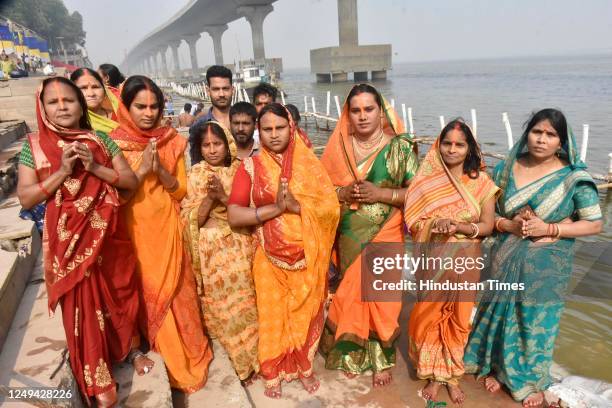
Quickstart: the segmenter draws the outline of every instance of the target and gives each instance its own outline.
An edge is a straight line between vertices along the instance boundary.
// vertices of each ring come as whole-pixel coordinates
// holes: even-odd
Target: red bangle
[[[46,198],[52,197],[50,196],[52,195],[49,191],[45,189],[42,183],[43,182],[38,182],[38,185],[41,191],[45,194]]]

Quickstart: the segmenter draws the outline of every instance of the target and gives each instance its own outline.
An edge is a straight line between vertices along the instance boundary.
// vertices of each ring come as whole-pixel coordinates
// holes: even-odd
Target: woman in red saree
[[[486,173],[479,147],[469,127],[462,120],[454,120],[447,124],[423,161],[408,190],[404,210],[404,219],[418,248],[424,249],[430,257],[442,256],[475,260],[482,255],[479,242],[493,231],[496,196],[500,190]],[[450,398],[456,404],[463,404],[465,396],[459,385],[459,381],[465,370],[463,360],[464,351],[471,328],[470,318],[474,304],[475,293],[459,290],[442,292],[422,292],[410,315],[409,326],[409,355],[416,369],[417,377],[429,381],[423,392],[424,399],[435,401],[441,385],[446,384]],[[474,283],[479,281],[479,268],[457,268],[423,270],[422,281],[430,279],[440,282],[463,283]]]
[[[258,352],[261,373],[266,383],[265,395],[272,398],[281,398],[281,382],[299,379],[308,393],[314,393],[320,384],[313,374],[313,363],[323,326],[323,306],[326,295],[326,281],[329,261],[339,215],[339,207],[331,181],[324,168],[296,130],[288,111],[279,103],[272,103],[261,109],[258,122],[263,149],[258,156],[245,158],[236,172],[228,205],[228,221],[232,227],[257,226],[258,242],[253,262],[253,275],[259,319],[259,333]]]
[[[27,209],[42,201],[46,201],[43,237],[44,268],[50,314],[60,303],[72,370],[85,403],[91,405],[90,397],[94,396],[101,407],[112,406],[116,401],[116,384],[112,376],[112,362],[125,359],[131,349],[137,330],[136,320],[139,305],[133,251],[129,241],[119,239],[115,234],[119,212],[119,198],[116,188],[129,189],[136,188],[137,180],[117,146],[106,135],[96,133],[92,130],[87,117],[87,106],[81,91],[69,80],[59,77],[44,80],[37,96],[37,115],[39,132],[29,137],[22,150],[19,169],[18,196],[23,207]]]
[[[187,140],[182,137],[171,127],[161,126],[163,110],[163,93],[153,81],[143,76],[132,76],[123,84],[118,115],[119,126],[109,135],[119,145],[138,178],[139,184],[132,197],[123,197],[127,201],[122,207],[120,222],[124,223],[132,240],[137,259],[137,273],[140,282],[141,306],[141,329],[153,349],[162,355],[168,372],[171,387],[188,393],[197,391],[205,385],[212,352],[203,328],[195,281],[188,254],[183,243],[183,224],[180,218],[180,202],[186,194],[187,180],[184,157]]]

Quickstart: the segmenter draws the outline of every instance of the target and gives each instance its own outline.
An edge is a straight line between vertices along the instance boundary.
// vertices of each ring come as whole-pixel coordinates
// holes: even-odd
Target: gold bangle
[[[473,232],[471,236],[467,237],[473,239],[477,238],[480,232],[479,229],[478,225],[474,223],[470,223]]]
[[[398,195],[397,189],[393,189],[392,191],[392,195],[391,204],[396,204],[397,199]]]
[[[501,222],[502,222],[506,219],[502,217],[498,217],[495,222],[495,227],[498,232],[504,232],[501,227]]]
[[[556,239],[560,239],[561,237],[561,232],[559,223],[555,223],[556,229],[557,230],[555,236]]]

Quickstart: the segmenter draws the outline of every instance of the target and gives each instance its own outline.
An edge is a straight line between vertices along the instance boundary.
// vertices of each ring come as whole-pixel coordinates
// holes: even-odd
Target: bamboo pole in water
[[[584,162],[586,162],[587,150],[588,146],[589,126],[588,124],[583,124],[582,145],[581,143],[580,159]]]
[[[506,132],[507,134],[508,150],[512,149],[514,142],[513,144],[513,139],[512,132],[509,119],[508,114],[507,112],[503,112],[502,115],[502,120],[505,126]]]
[[[476,109],[472,108],[471,111],[472,129],[473,133],[475,138],[477,138],[477,122]]]

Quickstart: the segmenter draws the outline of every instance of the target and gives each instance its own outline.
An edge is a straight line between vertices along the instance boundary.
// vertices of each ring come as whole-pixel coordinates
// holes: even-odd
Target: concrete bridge
[[[276,0],[191,0],[186,5],[163,25],[149,34],[131,49],[121,65],[123,71],[130,73],[146,73],[155,77],[181,77],[178,53],[178,49],[183,40],[187,43],[189,48],[191,67],[191,76],[199,77],[199,65],[196,44],[204,32],[210,35],[213,41],[215,60],[215,64],[223,65],[222,36],[228,27],[228,23],[245,17],[251,27],[254,59],[256,64],[266,65],[266,60],[263,31],[263,24],[266,17],[273,9],[272,5]],[[168,48],[170,48],[172,57],[172,67],[168,66],[167,55]]]

